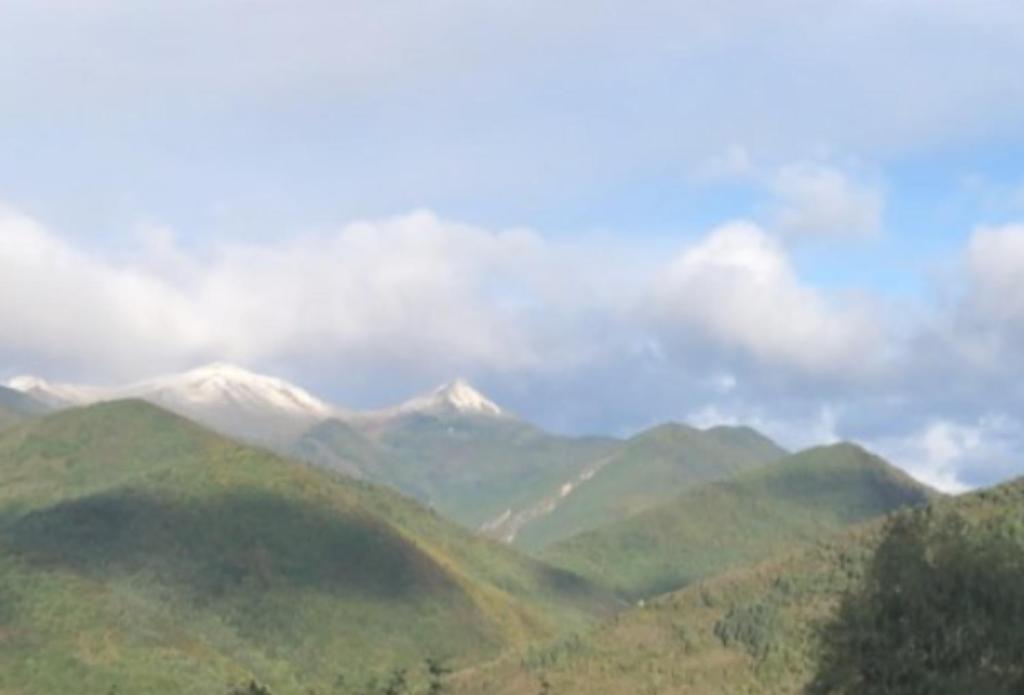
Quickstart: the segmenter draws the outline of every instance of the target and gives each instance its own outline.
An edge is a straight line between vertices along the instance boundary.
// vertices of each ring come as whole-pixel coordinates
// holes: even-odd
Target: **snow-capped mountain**
[[[38,377],[27,375],[22,375],[9,380],[7,386],[53,408],[61,408],[82,405],[103,399],[103,389],[77,385],[50,382]]]
[[[127,385],[106,387],[50,382],[35,376],[22,376],[9,380],[8,386],[56,409],[126,398],[136,398],[148,401],[232,436],[275,446],[288,444],[315,425],[328,419],[338,419],[356,426],[377,427],[413,414],[508,417],[503,410],[461,378],[441,386],[426,395],[415,397],[397,406],[382,410],[358,412],[339,409],[301,388],[282,379],[261,374],[228,363],[214,363],[181,373],[152,378]]]
[[[223,363],[215,363],[179,374],[161,377],[137,383],[119,390],[120,397],[138,397],[153,400],[164,405],[187,409],[191,407],[232,404],[239,408],[249,410],[272,410],[297,416],[318,419],[330,416],[334,410],[331,406],[302,389],[281,379],[255,373],[234,365]]]
[[[499,406],[484,396],[464,379],[459,378],[437,388],[429,394],[413,398],[399,405],[394,411],[398,414],[421,412],[436,414],[453,414],[500,416],[506,414]]]
[[[335,414],[334,408],[303,389],[281,379],[255,373],[234,365],[217,363],[182,373],[149,380],[122,389],[117,395],[144,399],[229,434],[264,443],[275,444],[288,442],[317,423]]]
[[[70,407],[123,398],[137,398],[149,401],[231,435],[266,443],[276,443],[294,438],[316,423],[337,413],[334,408],[301,388],[280,379],[255,373],[231,364],[215,363],[182,373],[164,376],[123,386],[101,387],[51,383],[37,377],[23,376],[11,380],[8,385],[54,407]]]

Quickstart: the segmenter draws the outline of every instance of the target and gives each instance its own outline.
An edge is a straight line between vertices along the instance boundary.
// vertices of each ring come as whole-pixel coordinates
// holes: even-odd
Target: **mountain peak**
[[[33,398],[51,407],[61,407],[82,405],[96,400],[96,389],[89,387],[59,383],[53,383],[39,377],[31,375],[20,375],[9,380],[6,385],[10,388]]]
[[[159,402],[166,396],[182,404],[194,404],[230,402],[242,407],[265,408],[317,417],[327,417],[332,411],[331,407],[304,390],[282,379],[256,373],[242,367],[226,362],[215,362],[181,373],[161,377],[137,384],[128,390],[152,396]]]
[[[399,409],[406,412],[415,411],[435,412],[440,411],[454,411],[458,413],[494,416],[500,416],[504,414],[503,410],[496,404],[477,391],[466,379],[460,377],[438,387],[428,395],[418,397],[410,400],[401,405]]]

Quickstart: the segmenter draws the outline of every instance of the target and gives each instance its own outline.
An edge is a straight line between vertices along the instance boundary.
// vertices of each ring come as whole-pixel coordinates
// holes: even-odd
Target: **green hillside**
[[[703,483],[727,478],[741,471],[754,468],[782,457],[787,453],[768,439],[748,428],[720,427],[702,430],[679,424],[665,424],[645,431],[629,439],[602,464],[592,477],[559,502],[551,512],[539,516],[522,527],[516,539],[522,547],[535,550],[580,533],[633,515],[671,500],[682,491]]]
[[[609,597],[578,578],[523,557],[501,545],[475,537],[397,494],[283,459],[267,451],[233,442],[146,403],[126,401],[66,411],[0,433],[0,693],[222,693],[230,684],[256,677],[275,693],[331,692],[341,673],[350,685],[433,655],[463,665],[568,629],[580,629],[613,606]]]
[[[509,511],[526,507],[558,488],[588,464],[605,456],[619,444],[608,438],[571,438],[552,435],[515,418],[482,416],[459,413],[411,413],[387,422],[386,426],[361,429],[335,419],[315,427],[295,445],[295,454],[306,460],[396,488],[473,529]]]
[[[807,549],[709,579],[646,602],[592,632],[460,673],[456,692],[502,695],[534,695],[545,682],[549,692],[568,695],[633,693],[707,695],[726,693],[917,693],[1013,695],[1024,687],[1024,638],[1019,631],[1024,613],[1024,479],[986,491],[945,499],[857,527]]]
[[[934,493],[887,463],[852,444],[813,448],[724,481],[700,485],[657,507],[550,546],[540,556],[550,562],[598,581],[633,599],[660,594],[734,567],[770,557],[798,543],[806,543],[901,507],[925,503]]]
[[[309,430],[292,445],[290,453],[303,460],[327,469],[365,480],[378,480],[382,481],[391,476],[391,462],[386,452],[373,441],[362,430],[347,422],[332,418],[318,424]],[[407,495],[413,492],[406,490]]]

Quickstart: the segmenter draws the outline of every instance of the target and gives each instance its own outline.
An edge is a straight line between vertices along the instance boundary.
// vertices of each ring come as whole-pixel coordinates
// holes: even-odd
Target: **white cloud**
[[[230,244],[217,247],[211,258],[188,257],[174,245],[174,235],[163,229],[147,230],[145,247],[126,265],[82,253],[32,219],[7,209],[0,216],[0,350],[11,362],[32,363],[58,357],[64,365],[85,366],[105,374],[134,376],[212,356],[256,363],[290,356],[331,355],[339,362],[355,356],[429,363],[443,358],[456,364],[484,364],[497,368],[521,365],[536,359],[526,333],[519,303],[533,291],[531,272],[540,262],[542,244],[534,234],[521,230],[494,232],[443,221],[427,212],[346,226],[340,231],[265,245]]]
[[[967,248],[967,265],[970,285],[968,301],[971,310],[979,313],[982,318],[999,323],[1024,323],[1024,223],[999,227],[981,227],[973,233]]]
[[[883,195],[877,187],[854,180],[847,174],[837,168],[820,164],[799,163],[782,166],[772,178],[770,188],[776,197],[775,223],[779,230],[792,236],[833,238],[870,236],[877,234],[881,228],[884,203]]]
[[[426,211],[388,219],[354,223],[336,232],[266,246],[236,245],[224,246],[194,290],[197,303],[210,316],[213,341],[240,359],[259,360],[282,354],[333,354],[336,359],[372,355],[382,359],[431,362],[441,359],[458,364],[510,368],[536,361],[519,307],[535,292],[531,273],[543,261],[544,245],[533,233],[523,230],[490,231],[442,220]]]
[[[1004,416],[985,415],[972,422],[961,422],[945,419],[933,419],[917,430],[904,435],[883,438],[871,443],[879,452],[897,462],[916,478],[946,493],[961,493],[981,484],[987,484],[1021,472],[1019,451],[1022,443],[1022,429],[1020,424]]]
[[[660,316],[668,330],[685,341],[694,335],[708,339],[721,348],[740,352],[768,365],[794,368],[812,373],[863,372],[877,352],[878,329],[865,313],[846,307],[834,306],[815,290],[800,281],[781,245],[758,226],[745,222],[734,222],[713,230],[704,241],[682,252],[667,268],[656,291]]]
[[[0,344],[9,361],[30,363],[41,355],[64,355],[66,363],[140,377],[139,369],[170,368],[203,358],[223,358],[254,364],[305,358],[361,365],[391,364],[422,371],[551,369],[563,364],[603,358],[638,342],[671,343],[680,333],[776,368],[829,374],[865,364],[877,330],[861,313],[834,305],[800,281],[781,246],[759,227],[740,222],[717,229],[667,263],[624,256],[601,244],[557,245],[524,228],[494,231],[449,221],[425,211],[390,218],[352,223],[338,230],[265,243],[232,243],[213,246],[200,256],[178,247],[171,229],[149,224],[140,231],[141,248],[121,263],[82,253],[30,218],[10,212],[0,218],[1,318],[10,329]],[[657,321],[645,325],[640,311],[653,296]]]
[[[29,217],[0,206],[0,354],[58,358],[72,365],[97,365],[102,370],[113,362],[135,370],[150,362],[176,358],[201,346],[203,327],[184,294],[151,275],[133,268],[117,268],[68,246],[61,239]]]
[[[974,230],[961,257],[943,286],[953,288],[942,310],[931,317],[931,326],[919,342],[928,344],[928,355],[953,376],[966,378],[989,390],[994,385],[986,379],[1013,377],[1024,364],[1024,269],[1024,224],[1011,224],[998,227],[980,227]],[[1011,391],[1010,382],[1003,381],[999,392]]]

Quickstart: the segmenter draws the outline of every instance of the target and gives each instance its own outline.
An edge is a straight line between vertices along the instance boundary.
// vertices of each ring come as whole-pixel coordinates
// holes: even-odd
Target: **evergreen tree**
[[[432,657],[427,657],[425,661],[429,679],[428,692],[431,695],[438,695],[444,691],[444,680],[447,675],[451,673],[451,669],[446,666],[442,660]]]
[[[403,668],[395,668],[392,673],[390,678],[383,688],[383,695],[402,695],[408,692],[407,670]]]
[[[823,631],[823,651],[819,672],[809,689],[810,693],[842,695],[881,693],[886,695],[949,694],[1016,695],[1024,691],[1024,528],[1024,517],[991,519],[971,525],[958,516],[929,509],[896,517],[889,525],[861,586],[844,598],[837,619]]]

